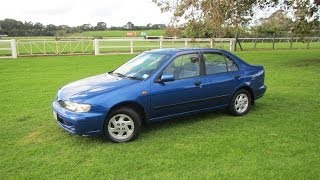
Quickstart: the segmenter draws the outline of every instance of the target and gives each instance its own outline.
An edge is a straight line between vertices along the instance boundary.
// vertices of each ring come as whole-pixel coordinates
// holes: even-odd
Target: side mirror
[[[174,80],[174,75],[170,73],[165,73],[167,74],[163,74],[160,78],[160,82],[165,82],[174,81],[175,79]]]

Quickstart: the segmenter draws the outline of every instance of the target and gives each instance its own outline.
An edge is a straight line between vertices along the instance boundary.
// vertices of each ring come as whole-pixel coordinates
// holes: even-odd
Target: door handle
[[[235,75],[234,78],[236,79],[238,79],[242,76],[238,75]]]
[[[200,86],[202,83],[202,81],[197,81],[195,82],[194,83],[195,86]]]

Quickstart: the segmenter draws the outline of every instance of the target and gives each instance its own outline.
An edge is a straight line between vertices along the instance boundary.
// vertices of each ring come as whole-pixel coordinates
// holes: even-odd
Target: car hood
[[[58,93],[58,99],[62,99],[65,100],[69,99],[85,97],[92,96],[98,94],[102,92],[110,91],[139,82],[138,80],[134,80],[120,77],[113,76],[109,74],[103,74],[95,76],[94,76],[76,81],[69,84],[68,84],[60,89]]]

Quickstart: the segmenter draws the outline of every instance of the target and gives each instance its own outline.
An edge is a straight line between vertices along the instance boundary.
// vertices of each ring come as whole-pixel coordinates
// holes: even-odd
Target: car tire
[[[240,90],[236,92],[233,96],[230,104],[229,105],[229,111],[232,115],[237,116],[241,116],[246,114],[250,111],[252,100],[250,93],[245,89],[240,89]]]
[[[104,136],[109,140],[113,142],[119,143],[126,142],[133,140],[138,136],[141,130],[141,118],[137,112],[130,108],[123,107],[115,110],[110,113],[106,119],[104,125]]]

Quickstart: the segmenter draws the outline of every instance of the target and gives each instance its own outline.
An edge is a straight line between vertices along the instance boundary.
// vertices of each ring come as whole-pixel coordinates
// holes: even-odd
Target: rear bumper
[[[53,113],[56,113],[57,116],[56,121],[59,126],[70,133],[74,134],[83,135],[94,135],[99,134],[103,132],[103,125],[105,117],[105,114],[103,113],[87,112],[89,113],[78,113],[69,111],[63,108],[55,101],[52,104]]]
[[[268,88],[264,85],[263,85],[256,90],[255,91],[255,99],[257,99],[263,96],[267,89]]]

